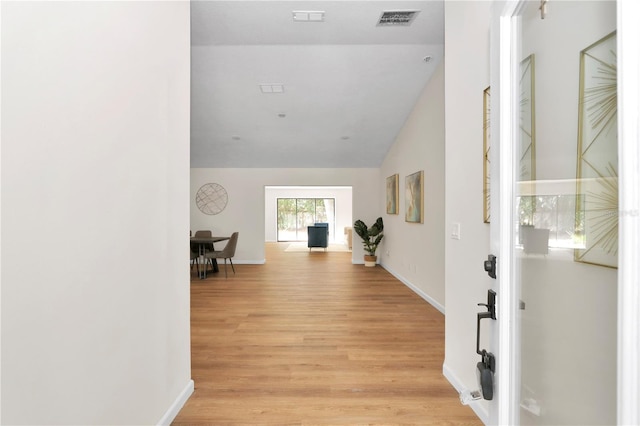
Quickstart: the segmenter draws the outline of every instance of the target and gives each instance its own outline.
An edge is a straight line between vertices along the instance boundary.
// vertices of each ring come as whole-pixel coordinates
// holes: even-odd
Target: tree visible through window
[[[307,241],[307,227],[320,222],[329,223],[330,238],[334,235],[335,229],[335,199],[331,198],[277,198],[277,241]]]
[[[584,248],[585,244],[584,237],[584,207],[578,209],[581,213],[576,216],[576,203],[584,205],[584,200],[574,195],[540,195],[536,196],[520,196],[517,200],[517,223],[516,231],[518,235],[518,241],[522,243],[520,232],[520,226],[530,226],[540,229],[549,229],[549,247],[560,248]]]

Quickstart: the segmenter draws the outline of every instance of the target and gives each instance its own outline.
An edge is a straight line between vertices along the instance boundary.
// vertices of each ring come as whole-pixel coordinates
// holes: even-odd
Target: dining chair
[[[223,250],[217,251],[210,251],[205,253],[205,258],[214,261],[211,259],[224,259],[225,273],[225,278],[227,278],[227,260],[228,258],[232,268],[235,275],[235,269],[233,264],[232,259],[235,255],[239,232],[234,232],[231,236]]]
[[[209,230],[197,230],[194,235],[194,237],[212,237],[212,232]],[[205,252],[214,250],[214,247],[212,243],[210,244],[202,244],[202,248],[203,247]],[[195,249],[196,252],[199,252],[200,247],[199,246],[201,245],[193,243],[191,246],[192,251]]]
[[[193,269],[193,265],[196,265],[198,275],[200,275],[199,266],[200,266],[199,261],[201,251],[204,253],[215,250],[212,243],[190,243],[191,266],[191,270]],[[212,237],[212,232],[209,230],[197,230],[193,236],[196,237]],[[190,229],[190,237],[192,232]]]
[[[196,266],[198,274],[199,276],[199,263],[198,265],[199,256],[198,251],[194,252],[193,247],[190,247],[190,254],[191,272],[192,270],[194,265]]]
[[[212,232],[209,230],[197,230],[195,233],[194,237],[210,237],[212,236]]]

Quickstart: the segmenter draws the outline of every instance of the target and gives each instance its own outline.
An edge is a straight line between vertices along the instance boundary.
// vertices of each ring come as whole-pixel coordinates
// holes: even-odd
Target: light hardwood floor
[[[370,268],[351,264],[351,252],[284,252],[287,244],[267,243],[265,265],[236,265],[236,275],[229,270],[229,279],[224,279],[224,271],[201,281],[193,274],[191,284],[192,377],[195,382],[195,391],[175,420],[174,425],[201,424],[225,425],[254,424],[287,425],[358,425],[363,424],[482,425],[469,407],[461,405],[457,393],[442,375],[444,352],[444,316],[381,267]]]

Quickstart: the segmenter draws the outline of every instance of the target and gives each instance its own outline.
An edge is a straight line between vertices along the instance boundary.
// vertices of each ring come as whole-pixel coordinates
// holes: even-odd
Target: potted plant
[[[377,260],[376,251],[378,246],[383,238],[383,221],[380,216],[373,225],[369,229],[363,221],[357,219],[354,225],[354,231],[362,238],[364,247],[366,253],[364,257],[365,266],[375,266]]]

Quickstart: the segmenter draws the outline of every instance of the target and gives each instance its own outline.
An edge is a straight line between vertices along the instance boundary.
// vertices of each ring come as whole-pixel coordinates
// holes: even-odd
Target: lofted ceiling
[[[210,1],[191,1],[191,168],[344,168],[379,167],[437,65],[443,60],[444,24],[443,1],[347,1]],[[377,26],[381,13],[389,10],[420,10],[409,26]],[[324,11],[324,21],[293,21],[293,11]],[[260,85],[265,85],[277,93],[263,93]]]

